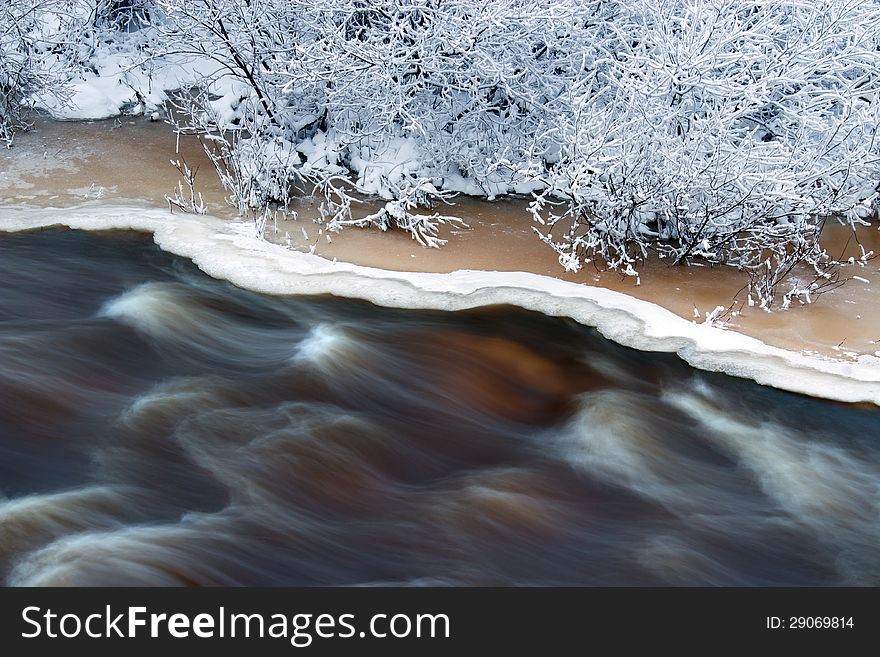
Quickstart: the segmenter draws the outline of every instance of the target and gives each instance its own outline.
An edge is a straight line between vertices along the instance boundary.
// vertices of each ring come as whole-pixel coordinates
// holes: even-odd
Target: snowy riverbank
[[[509,304],[555,316],[567,316],[583,324],[596,327],[604,336],[621,344],[645,351],[674,352],[694,367],[741,377],[786,390],[845,402],[868,402],[880,405],[880,357],[861,355],[855,363],[817,357],[775,347],[736,332],[689,321],[655,304],[610,290],[531,273],[463,270],[447,273],[401,272],[330,261],[319,256],[294,251],[254,237],[252,223],[224,221],[218,218],[170,215],[167,211],[130,205],[84,205],[74,208],[0,208],[0,230],[9,232],[61,226],[85,230],[127,229],[151,232],[160,248],[190,259],[206,273],[251,290],[268,294],[326,294],[363,299],[383,306],[454,311],[496,304]]]

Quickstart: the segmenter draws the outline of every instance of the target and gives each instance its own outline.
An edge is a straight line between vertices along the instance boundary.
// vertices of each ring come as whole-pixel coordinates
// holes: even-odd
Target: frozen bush
[[[550,119],[563,153],[543,178],[548,183],[531,207],[537,220],[548,227],[541,237],[557,251],[565,267],[574,270],[594,259],[630,274],[650,250],[677,263],[698,259],[749,270],[752,291],[764,307],[772,303],[778,285],[796,263],[806,263],[817,272],[816,289],[829,278],[834,264],[817,242],[824,221],[831,217],[855,224],[874,207],[880,175],[877,147],[880,13],[878,3],[828,0],[821,2],[624,2],[611,26],[596,34],[588,70],[567,100],[567,108]],[[568,201],[561,212],[552,211],[559,197]]]
[[[324,200],[319,220],[331,231],[354,225],[404,229],[423,244],[439,247],[438,226],[455,218],[423,209],[458,192],[490,198],[512,194],[531,195],[530,216],[541,239],[557,252],[561,265],[575,271],[589,263],[637,276],[640,263],[652,253],[673,263],[695,262],[733,266],[748,272],[752,301],[763,307],[811,297],[835,283],[837,263],[822,249],[818,238],[827,220],[861,224],[876,212],[880,164],[876,134],[880,113],[880,0],[625,0],[398,0],[100,0],[92,5],[94,40],[138,43],[111,70],[126,68],[126,85],[154,84],[152,71],[173,65],[193,74],[158,76],[152,104],[174,87],[179,131],[200,134],[232,202],[241,212],[264,216],[266,207],[285,209],[293,195],[314,193]],[[353,210],[365,195],[384,199],[384,208],[365,216]],[[150,77],[134,75],[138,56],[151,63]],[[25,76],[16,86],[20,98],[34,83]],[[19,46],[7,69],[30,51]]]

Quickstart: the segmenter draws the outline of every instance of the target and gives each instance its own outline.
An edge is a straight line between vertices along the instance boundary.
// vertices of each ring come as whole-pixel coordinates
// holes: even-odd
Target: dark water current
[[[0,236],[0,575],[7,584],[159,585],[512,584],[595,585],[811,585],[880,584],[880,411],[816,400],[689,368],[675,356],[630,351],[573,322],[503,307],[460,313],[398,311],[335,298],[269,298],[208,278],[188,262],[162,253],[143,234],[52,231]]]

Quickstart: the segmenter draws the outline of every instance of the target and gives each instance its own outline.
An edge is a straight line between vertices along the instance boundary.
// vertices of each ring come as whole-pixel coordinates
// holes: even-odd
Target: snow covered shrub
[[[54,95],[59,101],[63,100],[63,89],[60,83],[64,78],[63,64],[64,54],[70,43],[71,15],[77,0],[31,0],[0,3],[0,140],[11,146],[15,130],[28,126],[22,112],[27,99],[37,90]]]
[[[404,229],[423,244],[439,247],[438,227],[455,218],[423,210],[457,192],[492,198],[508,194],[531,195],[530,215],[540,236],[570,271],[591,263],[636,276],[639,264],[652,252],[674,263],[701,262],[734,266],[748,272],[753,302],[762,306],[811,296],[834,282],[836,262],[818,244],[822,225],[830,219],[856,225],[877,210],[880,152],[876,134],[880,113],[880,0],[322,0],[46,0],[87,4],[91,18],[75,51],[86,70],[72,86],[93,96],[94,111],[152,111],[173,88],[179,131],[200,135],[234,206],[263,218],[267,207],[285,209],[293,196],[313,192],[324,200],[319,221],[332,231],[354,225]],[[0,48],[17,53],[0,61],[0,79],[22,79],[13,85],[20,97],[30,88],[29,48],[3,37]],[[34,3],[20,0],[4,11],[3,25],[20,25],[29,18],[9,14]],[[371,214],[356,210],[365,194],[383,198],[386,206]]]
[[[414,210],[440,200],[440,190],[493,197],[513,192],[529,193],[541,185],[531,174],[498,165],[497,159],[522,163],[526,157],[544,157],[559,149],[541,135],[543,106],[563,92],[579,44],[572,44],[561,61],[553,47],[554,33],[569,32],[586,4],[450,0],[444,1],[412,0],[403,2],[340,0],[318,3],[277,0],[204,0],[199,3],[159,0],[176,32],[188,34],[188,51],[224,64],[221,74],[195,93],[189,129],[211,135],[223,178],[240,210],[272,201],[283,203],[293,187],[317,187],[328,200],[323,214],[331,231],[350,225],[398,226],[432,247],[443,243],[435,238],[438,225],[451,219],[443,215],[414,214]],[[351,214],[354,192],[377,195],[389,202],[381,212],[355,219]]]
[[[842,0],[766,2],[705,2],[698,0],[620,2],[612,25],[597,26],[593,45],[584,54],[586,65],[573,81],[562,108],[549,119],[562,153],[542,179],[548,183],[531,206],[535,219],[548,227],[541,237],[557,251],[565,268],[575,270],[594,259],[630,274],[650,250],[679,264],[696,259],[735,266],[751,272],[751,291],[761,306],[772,304],[778,285],[798,262],[816,269],[815,289],[830,277],[831,260],[817,242],[823,221],[832,216],[855,224],[875,207],[880,173],[877,138],[880,73],[880,4]],[[559,198],[567,200],[560,212],[553,209]]]
[[[33,89],[37,79],[32,71],[28,47],[23,35],[27,33],[27,26],[23,24],[25,17],[21,11],[16,11],[16,7],[4,4],[0,9],[0,140],[11,146],[14,130],[21,126],[20,107],[23,100]]]
[[[542,239],[558,252],[562,264],[573,271],[590,261],[633,275],[650,250],[679,264],[699,260],[749,270],[758,304],[771,304],[782,279],[800,262],[812,265],[821,284],[835,264],[817,243],[822,222],[832,216],[855,224],[874,209],[880,172],[877,147],[880,2],[769,0],[634,0],[629,1],[473,0],[332,0],[316,4],[299,0],[157,0],[174,32],[186,35],[185,50],[220,63],[220,71],[191,96],[190,128],[209,134],[216,147],[215,161],[239,209],[287,200],[293,188],[318,187],[328,199],[322,214],[331,230],[350,225],[400,226],[422,239],[435,233],[444,216],[414,218],[413,209],[447,191],[490,197],[513,193],[534,193],[531,211]],[[352,215],[353,192],[378,195],[390,203],[382,211],[358,219]]]
[[[117,31],[131,32],[148,26],[151,22],[153,11],[153,0],[95,0],[93,12],[94,17],[93,24],[97,27]]]
[[[10,145],[15,130],[26,126],[23,111],[29,104],[63,113],[77,84],[94,74],[100,51],[118,30],[129,32],[146,23],[149,16],[149,0],[7,0],[0,4],[0,139]]]

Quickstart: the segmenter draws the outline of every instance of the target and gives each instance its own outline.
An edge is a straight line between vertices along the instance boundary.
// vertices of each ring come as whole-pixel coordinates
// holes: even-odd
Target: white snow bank
[[[64,100],[51,94],[37,92],[33,97],[35,107],[47,111],[55,120],[98,120],[116,117],[123,113],[138,115],[162,108],[167,98],[166,93],[186,86],[206,77],[217,78],[214,86],[221,95],[232,92],[234,81],[230,76],[218,76],[218,64],[205,58],[175,55],[166,55],[161,60],[142,62],[143,54],[135,48],[137,42],[128,48],[116,51],[109,47],[98,52],[91,63],[95,70],[83,72],[78,80],[70,82],[66,89],[67,95]]]
[[[530,273],[462,270],[443,274],[388,271],[341,262],[332,262],[318,256],[294,251],[255,238],[252,223],[230,223],[209,216],[171,215],[161,209],[86,204],[72,208],[0,208],[0,231],[20,231],[56,225],[85,230],[129,229],[153,232],[155,242],[164,250],[190,259],[207,274],[265,294],[327,294],[364,299],[383,306],[453,311],[495,304],[509,304],[555,316],[567,316],[583,324],[596,327],[602,335],[623,345],[646,351],[675,352],[693,367],[725,373],[794,392],[846,402],[869,402],[880,405],[880,358],[863,356],[855,363],[824,359],[778,348],[741,334],[703,324],[694,324],[659,306],[617,292]]]

